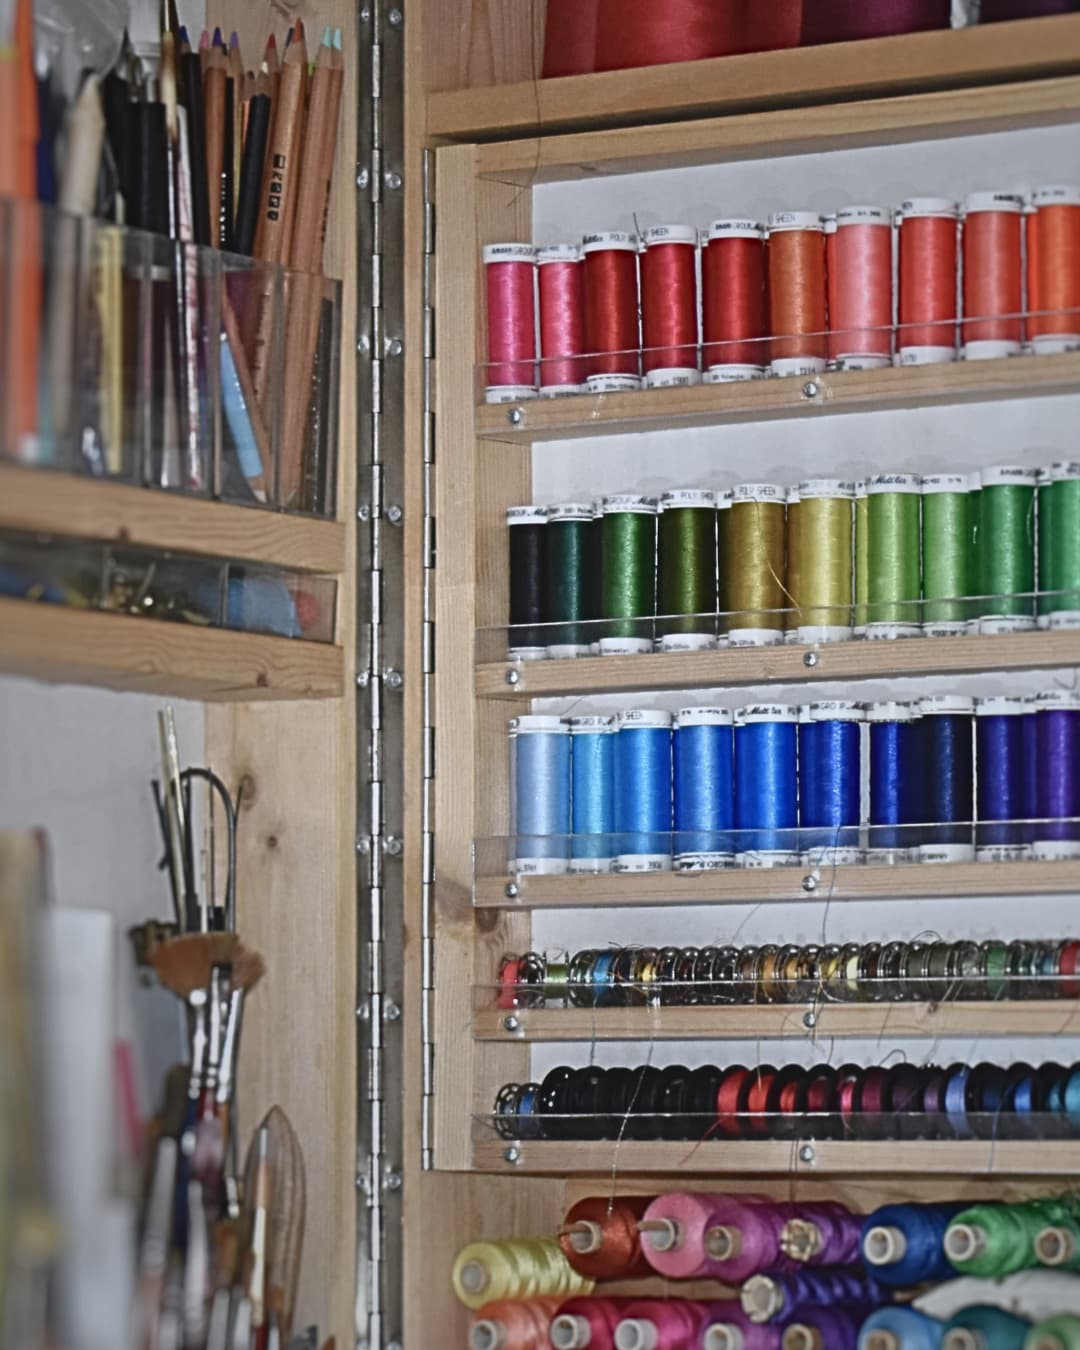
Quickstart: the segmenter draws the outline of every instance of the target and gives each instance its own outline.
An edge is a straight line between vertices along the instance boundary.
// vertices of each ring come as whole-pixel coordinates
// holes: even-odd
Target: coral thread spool
[[[1022,198],[1013,192],[976,192],[967,197],[964,206],[963,246],[963,338],[965,359],[991,359],[1015,354],[1020,351],[1023,336],[1022,255]]]
[[[529,243],[509,242],[485,246],[482,251],[485,273],[488,338],[488,362],[485,374],[485,400],[489,403],[515,402],[536,396],[536,367],[535,249]]]
[[[824,222],[815,211],[790,211],[771,214],[769,220],[767,268],[770,330],[772,335],[770,369],[774,375],[806,375],[823,372],[826,362],[826,284]]]
[[[827,234],[829,355],[841,369],[860,370],[883,368],[892,362],[892,226],[889,212],[879,206],[859,205],[844,208],[837,213],[835,231]]]
[[[585,364],[582,358],[586,350],[585,332],[584,267],[581,249],[578,245],[560,244],[539,248],[536,253],[540,323],[540,349],[539,386],[541,397],[554,397],[582,392],[585,387]]]
[[[1035,189],[1031,199],[1031,212],[1026,221],[1028,301],[1028,334],[1035,352],[1042,353],[1068,351],[1080,346],[1080,188],[1073,186],[1046,186]]]
[[[587,388],[592,394],[640,389],[640,341],[638,327],[638,253],[636,239],[624,231],[607,231],[586,235],[583,244],[585,287],[585,325]]]
[[[686,386],[699,383],[698,356],[698,302],[697,231],[692,227],[680,225],[661,225],[646,229],[641,259],[642,353],[646,387]]]
[[[905,200],[900,207],[898,260],[899,281],[897,346],[900,365],[947,363],[957,359],[956,345],[958,237],[956,203],[942,197],[919,197]]]
[[[765,229],[759,222],[743,219],[716,220],[709,228],[707,244],[702,254],[703,311],[705,383],[719,383],[763,376],[767,358],[767,317]]]

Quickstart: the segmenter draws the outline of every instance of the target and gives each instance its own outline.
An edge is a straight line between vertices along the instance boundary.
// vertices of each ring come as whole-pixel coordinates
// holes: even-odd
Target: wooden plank
[[[410,22],[420,26],[420,58],[424,91],[494,85],[498,81],[532,81],[541,71],[546,5],[502,0],[424,0],[422,15],[419,8],[409,10]],[[421,96],[419,106],[422,114],[423,102]]]
[[[1062,631],[887,641],[856,641],[815,646],[798,645],[761,648],[723,648],[712,651],[514,662],[493,662],[476,667],[476,692],[485,698],[502,699],[624,692],[722,688],[843,680],[858,680],[1070,667],[1080,665],[1080,633]],[[505,628],[481,637],[483,641],[505,640]]]
[[[651,874],[616,874],[477,878],[474,903],[479,907],[572,908],[576,907],[747,904],[800,901],[888,900],[970,896],[977,897],[1064,894],[1080,891],[1080,863],[1067,861],[1021,861],[990,864],[982,863],[855,865],[815,869],[804,867]]]
[[[477,147],[477,170],[481,175],[525,186],[546,182],[592,179],[598,174],[626,173],[841,149],[905,143],[1074,122],[1080,112],[1080,80],[1075,75],[1029,82],[765,112],[682,122],[489,143]]]
[[[476,88],[478,70],[444,68],[446,74],[465,75],[452,83],[442,78],[427,101],[427,136],[453,140],[507,139],[654,121],[681,120],[775,108],[1061,75],[1080,68],[1080,16],[1070,15],[946,32],[928,32],[824,46],[757,53],[644,68],[631,73],[617,71],[535,81],[528,63],[514,84],[511,63],[497,68],[485,87]],[[503,6],[512,13],[523,6]],[[518,40],[528,34],[523,24]]]
[[[477,410],[478,435],[497,441],[511,443],[589,437],[904,408],[934,406],[1068,393],[1080,386],[1080,353],[1072,352],[1046,356],[1024,356],[993,360],[851,372],[826,372],[808,379],[790,377],[620,393],[575,395],[563,398],[530,400],[508,405],[480,405]]]

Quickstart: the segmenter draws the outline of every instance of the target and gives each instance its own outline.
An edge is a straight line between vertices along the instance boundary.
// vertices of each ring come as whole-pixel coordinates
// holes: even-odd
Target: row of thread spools
[[[831,478],[806,479],[790,489],[774,483],[743,483],[730,490],[681,489],[657,497],[625,492],[590,502],[516,506],[507,511],[510,580],[509,653],[515,660],[707,649],[719,646],[988,633],[1080,627],[1080,463],[1061,461],[1038,470],[1018,465],[998,465],[973,473],[885,473],[859,483]]]
[[[581,244],[493,243],[481,251],[486,275],[488,352],[482,378],[487,402],[514,402],[538,395],[559,396],[700,383],[752,379],[766,374],[812,376],[831,366],[850,370],[980,359],[1015,355],[1027,345],[1036,352],[1060,352],[1080,346],[1080,187],[1047,185],[1026,196],[1011,191],[975,192],[962,205],[939,196],[912,198],[894,210],[876,205],[848,206],[829,216],[806,210],[775,212],[766,225],[748,218],[713,221],[702,249],[696,227],[677,224],[652,226],[639,236],[612,230],[587,234]]]
[[[613,871],[635,872],[794,864],[1003,861],[1032,857],[1047,860],[1080,856],[1080,693],[1057,690],[1030,699],[936,694],[913,703],[828,700],[801,707],[758,703],[739,708],[628,709],[614,716],[529,714],[510,720],[512,868],[522,875]]]
[[[569,1209],[558,1237],[470,1243],[456,1255],[452,1278],[457,1297],[472,1311],[471,1350],[527,1350],[532,1346],[569,1350],[860,1350],[1076,1350],[1080,1340],[1080,1281],[1071,1273],[1080,1270],[1080,1203],[1074,1193],[1013,1204],[893,1204],[863,1216],[831,1201],[780,1202],[759,1195],[676,1192],[653,1197],[587,1197]],[[740,1288],[739,1297],[716,1302],[593,1296],[597,1284],[655,1276],[670,1280],[713,1280]],[[998,1284],[957,1283],[951,1302],[961,1308],[947,1322],[899,1300],[914,1287],[965,1276]],[[1022,1290],[1022,1271],[1040,1268],[1057,1273],[1040,1276],[1036,1298],[1046,1319],[1039,1325],[1005,1310],[1009,1277]]]

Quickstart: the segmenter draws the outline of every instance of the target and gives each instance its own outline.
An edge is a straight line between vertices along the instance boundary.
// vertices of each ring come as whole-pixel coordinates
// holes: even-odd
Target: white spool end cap
[[[489,1276],[486,1268],[480,1261],[470,1260],[462,1267],[459,1278],[462,1288],[469,1294],[480,1294],[487,1288],[489,1281]]]
[[[501,405],[536,399],[538,394],[536,386],[486,386],[485,391],[485,400],[487,404]],[[501,364],[511,364],[507,362]]]
[[[769,368],[772,375],[780,377],[788,377],[811,376],[825,372],[827,360],[823,357],[807,356],[798,357],[778,358],[771,360]],[[786,339],[792,341],[798,339]]]
[[[866,1335],[861,1350],[902,1350],[902,1343],[900,1339],[894,1332],[883,1329],[875,1329]]]
[[[696,386],[701,382],[701,374],[696,368],[688,367],[657,367],[648,371],[645,377],[645,388],[683,387]]]
[[[761,365],[732,363],[711,365],[702,377],[705,384],[719,384],[760,379],[765,376],[765,367]]]
[[[1076,1252],[1076,1242],[1071,1232],[1067,1229],[1050,1225],[1038,1234],[1035,1243],[1035,1251],[1041,1264],[1050,1267],[1057,1267],[1071,1262]]]
[[[553,1320],[549,1334],[554,1350],[587,1350],[592,1343],[591,1330],[588,1320],[582,1316],[571,1314],[561,1314]]]
[[[921,345],[923,346],[900,346],[898,356],[898,363],[901,367],[951,363],[957,360],[957,350],[951,346]],[[940,321],[944,324],[954,321],[947,319]]]
[[[645,1243],[652,1251],[664,1253],[679,1249],[683,1243],[680,1225],[672,1219],[661,1218],[645,1220],[639,1224],[639,1230]]]
[[[877,1225],[868,1230],[863,1242],[863,1256],[870,1265],[877,1267],[890,1266],[900,1262],[907,1252],[908,1242],[903,1230],[895,1226]]]
[[[793,1323],[784,1330],[781,1344],[784,1350],[825,1350],[824,1340],[820,1331],[806,1324],[800,1323]]]
[[[714,1261],[728,1261],[739,1255],[742,1249],[743,1243],[741,1230],[727,1225],[718,1225],[707,1229],[704,1238],[704,1249],[708,1256]]]
[[[981,1333],[967,1328],[954,1328],[946,1334],[942,1344],[942,1350],[988,1350],[985,1338]]]
[[[702,1342],[703,1350],[744,1350],[745,1344],[745,1335],[742,1328],[733,1324],[715,1323],[707,1328]]]
[[[659,1334],[656,1326],[652,1321],[642,1318],[627,1318],[620,1322],[615,1332],[615,1344],[618,1350],[657,1350],[659,1343]]]
[[[986,1248],[986,1235],[979,1225],[964,1223],[954,1223],[947,1229],[944,1241],[945,1254],[952,1262],[972,1260]]]
[[[581,1220],[575,1223],[566,1233],[575,1252],[581,1255],[592,1254],[600,1251],[603,1244],[603,1231],[600,1225],[592,1221]]]
[[[978,339],[966,342],[963,347],[963,358],[968,361],[1006,358],[1020,353],[1022,344],[1018,341],[1001,339]]]
[[[469,1338],[470,1350],[501,1350],[506,1342],[505,1329],[502,1323],[494,1319],[486,1318],[474,1323],[470,1329]]]
[[[740,1302],[743,1310],[752,1322],[758,1323],[767,1322],[782,1311],[784,1303],[784,1296],[771,1277],[759,1275],[750,1278],[744,1285],[740,1293]]]

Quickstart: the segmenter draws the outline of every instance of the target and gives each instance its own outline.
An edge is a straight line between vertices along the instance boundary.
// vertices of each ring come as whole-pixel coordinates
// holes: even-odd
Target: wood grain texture
[[[424,86],[426,91],[468,88],[520,81],[532,82],[542,69],[545,4],[540,0],[452,0],[423,0],[423,7],[409,11],[420,18]]]

